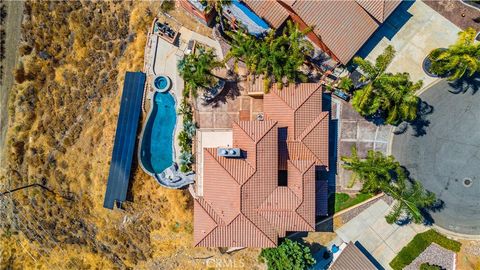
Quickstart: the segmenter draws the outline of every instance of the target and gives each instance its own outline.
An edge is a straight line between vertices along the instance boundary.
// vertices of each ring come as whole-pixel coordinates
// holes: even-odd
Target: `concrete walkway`
[[[388,45],[392,45],[397,52],[395,57],[387,69],[388,72],[408,72],[413,81],[423,80],[425,87],[436,81],[437,78],[430,77],[423,71],[422,64],[424,59],[434,48],[445,47],[455,42],[457,38],[457,33],[462,30],[428,6],[422,1],[405,1],[392,13],[386,21],[374,34],[367,44],[361,49],[360,54],[373,46],[375,46],[368,54],[366,58],[373,61]]]
[[[390,207],[383,199],[378,201],[347,223],[335,231],[339,238],[331,242],[338,243],[339,239],[344,242],[358,242],[375,260],[385,269],[391,269],[389,265],[391,261],[405,245],[409,243],[417,233],[426,231],[428,228],[422,225],[410,224],[404,226],[400,226],[395,224],[388,224],[384,218],[390,211]]]

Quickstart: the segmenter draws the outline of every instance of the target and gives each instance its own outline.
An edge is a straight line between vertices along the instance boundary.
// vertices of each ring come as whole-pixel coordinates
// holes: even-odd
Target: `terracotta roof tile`
[[[350,241],[343,250],[338,256],[338,258],[334,261],[329,269],[334,270],[356,269],[369,270],[377,270],[378,268],[368,259],[366,255],[362,253],[360,249],[354,244]]]
[[[356,0],[357,3],[361,6],[372,16],[381,23],[383,23],[393,11],[401,2],[401,0]]]
[[[275,0],[243,0],[243,2],[259,16],[266,20],[273,28],[279,28],[285,21],[289,17],[289,13]]]
[[[323,128],[323,119],[328,120],[328,112],[321,112],[321,89],[319,85],[310,84],[297,87],[288,87],[279,91],[273,89],[271,94],[265,95],[264,108],[268,121],[241,121],[233,123],[233,146],[242,148],[242,158],[227,158],[218,156],[217,149],[204,148],[204,170],[203,197],[196,198],[195,209],[195,230],[194,239],[197,246],[229,246],[268,247],[277,245],[278,237],[284,237],[287,231],[314,231],[315,217],[315,173],[318,162],[316,155],[318,151],[326,151],[328,157],[328,145],[324,149],[316,149],[324,144],[323,138],[328,138],[328,128]],[[293,129],[300,116],[311,119],[312,123],[302,123],[303,141],[287,133]],[[288,169],[288,186],[278,186],[278,169]],[[313,152],[308,148],[306,142],[313,147]],[[310,142],[315,139],[320,138],[319,142]],[[301,110],[306,105],[309,110]],[[315,114],[313,117],[305,114]],[[279,161],[284,160],[284,165]]]

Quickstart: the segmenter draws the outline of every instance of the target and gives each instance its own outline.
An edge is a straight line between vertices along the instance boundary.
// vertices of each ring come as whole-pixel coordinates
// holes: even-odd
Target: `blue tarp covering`
[[[105,196],[104,203],[105,208],[113,209],[115,202],[120,206],[122,202],[126,200],[130,177],[131,165],[135,147],[136,137],[142,103],[143,94],[146,77],[144,73],[140,72],[127,72],[125,78],[121,102],[120,112],[119,114],[109,174]]]

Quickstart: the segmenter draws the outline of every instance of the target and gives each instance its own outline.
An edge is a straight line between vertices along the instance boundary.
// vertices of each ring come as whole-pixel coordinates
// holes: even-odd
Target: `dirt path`
[[[18,60],[17,50],[21,32],[21,24],[23,16],[23,8],[24,6],[23,1],[5,1],[7,16],[4,27],[6,31],[6,42],[5,46],[6,52],[6,57],[3,61],[4,67],[4,72],[0,87],[0,168],[3,168],[5,160],[4,159],[4,148],[6,132],[8,127],[7,120],[8,122],[8,98],[10,89],[13,84],[13,74],[12,72]]]

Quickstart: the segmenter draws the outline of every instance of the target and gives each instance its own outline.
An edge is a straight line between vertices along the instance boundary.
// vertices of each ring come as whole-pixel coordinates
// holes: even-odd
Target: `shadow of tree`
[[[475,76],[461,78],[455,81],[451,82],[448,83],[450,87],[454,88],[453,89],[448,91],[451,93],[456,94],[464,94],[468,92],[470,90],[472,91],[472,95],[477,93],[480,87],[480,76],[477,74],[473,75]]]
[[[235,80],[229,80],[225,82],[225,85],[223,91],[216,97],[210,101],[203,101],[202,105],[205,106],[211,106],[212,108],[216,108],[228,102],[228,100],[233,100],[239,96],[241,95],[241,90],[239,86]]]

